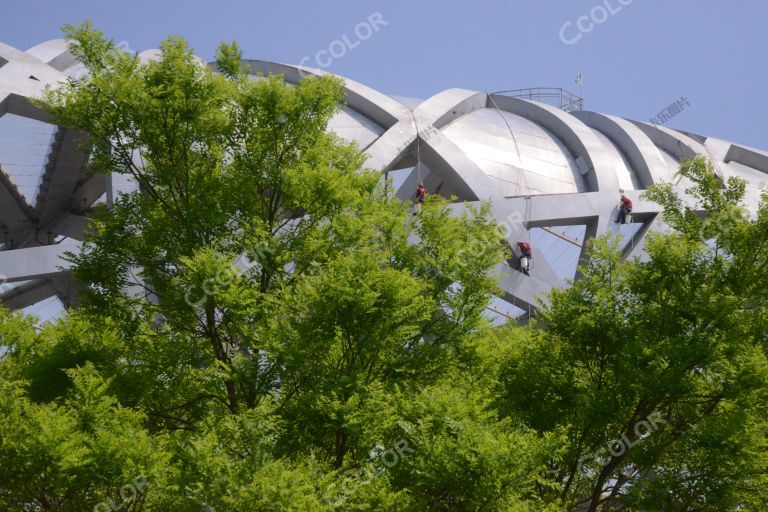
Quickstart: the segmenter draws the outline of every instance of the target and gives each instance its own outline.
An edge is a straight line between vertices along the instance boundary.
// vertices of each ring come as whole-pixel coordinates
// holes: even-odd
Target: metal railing
[[[583,105],[584,99],[562,88],[540,87],[534,88],[528,88],[500,91],[495,92],[491,94],[503,95],[517,98],[526,99],[543,102],[557,107],[567,112],[583,110]]]

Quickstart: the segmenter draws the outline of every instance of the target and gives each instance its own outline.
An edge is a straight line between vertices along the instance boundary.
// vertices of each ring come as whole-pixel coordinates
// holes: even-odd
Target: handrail
[[[562,88],[546,87],[534,87],[532,88],[527,88],[499,91],[492,93],[494,94],[545,102],[557,107],[567,112],[583,110],[583,105],[584,99]],[[546,100],[556,100],[554,101],[544,101]]]

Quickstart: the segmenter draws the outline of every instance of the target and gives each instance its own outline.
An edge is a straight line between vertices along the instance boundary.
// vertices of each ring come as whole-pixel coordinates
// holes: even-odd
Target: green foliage
[[[511,353],[508,365],[499,371],[502,398],[497,406],[506,414],[521,417],[540,432],[563,432],[567,439],[563,457],[552,461],[560,498],[575,508],[581,502],[590,510],[610,508],[682,510],[760,510],[766,497],[766,421],[765,396],[768,378],[763,326],[765,277],[754,272],[753,264],[763,268],[768,262],[748,241],[763,240],[759,227],[765,225],[763,205],[756,221],[750,221],[739,204],[744,184],[732,180],[725,186],[702,159],[683,164],[680,174],[693,182],[688,206],[668,185],[651,188],[647,195],[665,207],[665,217],[675,231],[667,235],[652,235],[648,246],[649,262],[620,262],[615,243],[598,239],[582,272],[584,277],[567,290],[554,291],[537,329]],[[745,258],[752,259],[749,267],[742,265]],[[704,219],[695,212],[707,209]]]
[[[663,206],[671,233],[650,237],[647,261],[622,261],[612,240],[597,240],[578,280],[568,289],[555,291],[532,326],[491,328],[483,314],[496,285],[488,270],[507,257],[487,206],[453,217],[445,200],[432,195],[417,215],[390,194],[377,171],[364,169],[365,155],[325,129],[344,99],[341,81],[329,77],[307,79],[291,87],[280,77],[247,77],[236,42],[217,51],[219,75],[200,65],[182,38],[168,38],[157,61],[142,64],[86,24],[65,29],[73,50],[90,74],[47,93],[42,103],[60,124],[90,133],[91,171],[128,175],[139,187],[94,212],[83,252],[70,256],[82,288],[82,306],[62,319],[39,326],[30,318],[0,310],[0,504],[4,510],[263,511],[302,510],[506,511],[607,510],[764,510],[768,499],[766,287],[768,276],[768,200],[751,218],[740,203],[745,185],[735,180],[722,181],[702,159],[684,163],[680,172],[691,188],[681,198],[671,186],[655,186],[646,195]]]
[[[139,478],[158,473],[168,460],[167,454],[156,449],[163,441],[163,436],[152,436],[143,428],[141,412],[121,407],[107,393],[109,385],[88,362],[79,369],[67,371],[72,383],[71,389],[58,403],[40,404],[29,399],[23,381],[0,379],[0,447],[0,476],[3,480],[0,502],[5,510],[49,510],[72,511],[88,510],[105,500],[121,501],[120,488]],[[131,496],[127,489],[122,496]],[[130,504],[140,504],[140,499]]]
[[[532,432],[508,419],[500,419],[490,405],[491,396],[482,388],[456,385],[464,377],[457,371],[438,384],[427,387],[417,395],[397,395],[397,424],[391,439],[406,439],[412,453],[405,452],[400,463],[390,470],[393,488],[408,490],[410,500],[400,510],[540,510],[545,506],[535,496],[538,475],[544,470],[549,446],[547,439],[540,439]]]
[[[381,397],[400,389],[413,394],[453,369],[465,350],[462,340],[487,322],[481,314],[496,284],[486,271],[505,257],[497,227],[489,220],[487,207],[453,218],[444,200],[433,198],[415,219],[403,203],[388,195],[378,172],[363,169],[365,155],[325,129],[344,98],[340,81],[334,78],[309,79],[290,87],[277,75],[254,81],[242,72],[238,45],[222,45],[217,53],[219,74],[198,65],[184,41],[174,36],[162,44],[160,58],[147,64],[121,52],[88,25],[67,29],[74,50],[87,66],[90,75],[48,91],[41,105],[50,110],[58,123],[90,133],[91,171],[128,175],[140,187],[93,214],[90,234],[80,254],[71,256],[76,276],[83,285],[79,312],[34,334],[30,321],[9,316],[8,369],[27,382],[31,399],[64,407],[74,384],[68,370],[88,366],[105,380],[103,393],[121,407],[141,413],[142,424],[169,464],[154,475],[154,490],[141,503],[148,509],[280,510],[332,508],[345,473],[366,467],[376,444],[369,426]],[[354,499],[391,507],[401,491],[379,486],[373,495],[362,492]]]

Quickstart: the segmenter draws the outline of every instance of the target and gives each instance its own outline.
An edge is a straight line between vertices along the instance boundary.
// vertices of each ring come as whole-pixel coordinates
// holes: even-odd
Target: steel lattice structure
[[[516,241],[529,240],[534,232],[559,239],[544,251],[540,236],[534,244],[534,263],[529,277],[506,265],[500,265],[502,300],[524,318],[548,290],[566,285],[564,277],[574,277],[575,261],[570,262],[564,276],[562,258],[565,245],[577,251],[574,260],[584,259],[584,242],[607,231],[624,235],[623,258],[642,256],[644,239],[649,230],[664,230],[657,205],[639,199],[641,191],[654,183],[673,181],[681,160],[699,155],[709,158],[722,178],[736,176],[747,180],[747,205],[755,210],[768,169],[768,153],[733,143],[648,123],[587,111],[565,111],[547,104],[503,95],[451,88],[423,101],[389,96],[345,77],[346,106],[332,119],[329,127],[347,140],[355,141],[369,156],[366,166],[398,177],[397,196],[411,200],[421,179],[432,193],[457,197],[456,210],[480,201],[490,201],[493,215],[508,228],[505,234],[513,248]],[[47,86],[83,72],[83,67],[68,50],[64,40],[50,40],[24,52],[0,43],[0,238],[0,274],[7,282],[0,287],[0,299],[7,308],[23,308],[55,295],[67,306],[76,303],[75,288],[61,256],[67,251],[77,251],[87,222],[83,213],[96,202],[132,187],[118,176],[90,175],[84,171],[88,156],[80,151],[86,134],[48,125],[49,117],[29,102]],[[324,71],[263,61],[247,60],[253,74],[279,73],[291,84],[305,76],[324,75]],[[625,190],[634,200],[633,224],[622,226],[615,223],[619,190]],[[24,146],[44,148],[38,163],[15,159]],[[45,142],[31,142],[24,129],[50,134]],[[140,53],[143,59],[155,58],[156,49]]]

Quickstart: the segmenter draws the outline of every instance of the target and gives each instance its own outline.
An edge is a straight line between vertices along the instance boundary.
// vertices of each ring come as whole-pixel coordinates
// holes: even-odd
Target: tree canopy
[[[88,132],[89,172],[127,175],[136,187],[92,211],[87,241],[71,259],[80,290],[78,307],[62,318],[39,325],[31,316],[0,310],[0,504],[7,511],[281,511],[286,510],[509,511],[759,511],[768,508],[768,342],[766,335],[768,272],[768,200],[751,216],[742,206],[744,183],[721,179],[702,158],[685,162],[679,171],[692,185],[683,194],[671,185],[656,185],[646,195],[663,206],[669,233],[651,235],[643,260],[621,261],[615,239],[596,239],[578,280],[552,294],[530,325],[493,327],[484,313],[497,286],[489,270],[510,256],[487,206],[455,217],[445,199],[431,196],[416,216],[375,169],[365,169],[365,153],[327,130],[328,121],[343,103],[343,83],[334,77],[307,78],[292,86],[279,77],[249,75],[235,43],[220,46],[216,73],[199,63],[181,37],[164,41],[158,59],[147,62],[123,52],[88,23],[65,29],[73,52],[89,73],[48,92],[38,103],[52,113],[57,124]]]

